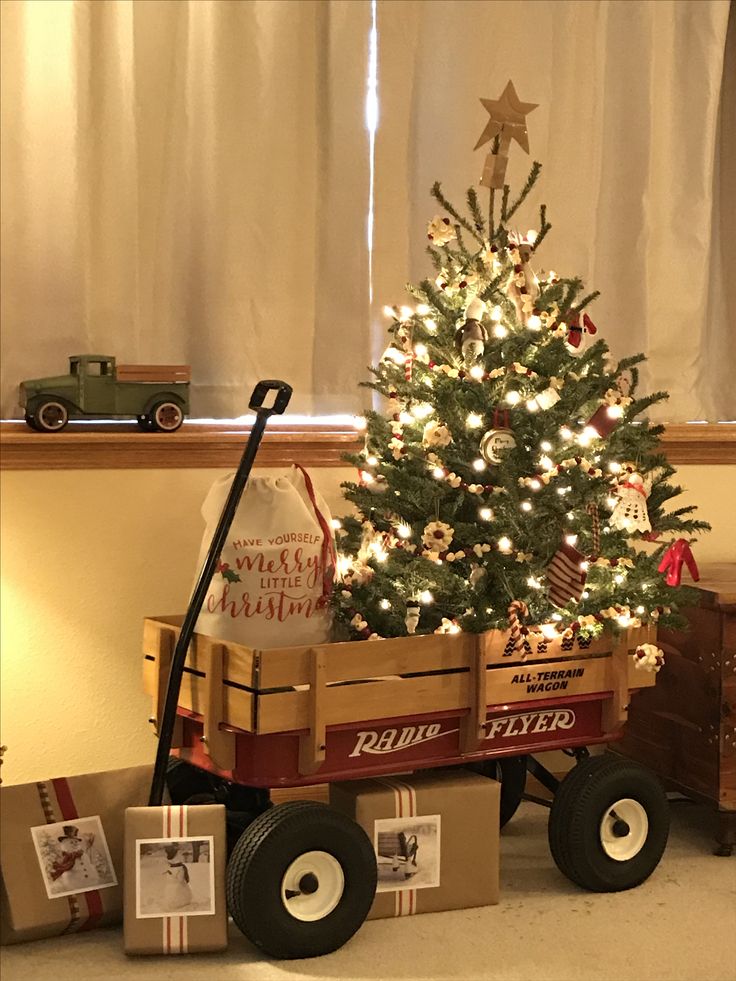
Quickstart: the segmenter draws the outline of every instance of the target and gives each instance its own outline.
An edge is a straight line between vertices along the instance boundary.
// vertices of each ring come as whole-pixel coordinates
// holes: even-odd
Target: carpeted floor
[[[500,904],[493,907],[370,922],[341,950],[329,956],[307,961],[275,962],[264,959],[233,929],[229,950],[223,954],[129,959],[123,954],[120,930],[103,930],[3,949],[2,981],[188,981],[289,981],[415,979],[423,981],[712,981],[736,981],[736,859],[712,856],[712,816],[696,804],[680,801],[672,803],[672,835],[662,863],[647,883],[631,892],[603,895],[585,893],[561,877],[547,850],[545,809],[526,803],[502,835]]]

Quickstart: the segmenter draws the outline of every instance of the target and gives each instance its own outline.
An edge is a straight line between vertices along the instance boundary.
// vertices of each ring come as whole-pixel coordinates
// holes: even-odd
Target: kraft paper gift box
[[[0,937],[3,944],[39,939],[121,922],[123,906],[122,888],[124,820],[126,806],[143,804],[147,800],[152,774],[151,765],[0,787]]]
[[[374,845],[378,866],[378,888],[368,919],[406,915],[497,904],[499,897],[499,825],[500,783],[466,770],[454,769],[332,784],[330,788],[330,804],[355,820],[367,833]]]
[[[227,916],[225,895],[226,839],[225,806],[212,804],[128,808],[125,818],[125,864],[124,933],[126,954],[173,954],[223,950],[227,945]]]

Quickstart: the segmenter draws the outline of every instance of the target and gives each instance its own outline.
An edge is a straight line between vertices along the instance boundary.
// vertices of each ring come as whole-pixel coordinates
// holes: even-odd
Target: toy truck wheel
[[[669,829],[669,809],[664,790],[655,776],[639,764],[607,754],[580,762],[562,781],[551,808],[548,831],[551,853],[560,871],[576,884],[591,891],[610,892],[630,889],[644,882],[658,865],[666,845]]]
[[[522,800],[526,785],[527,763],[527,756],[515,756],[487,760],[474,764],[470,764],[469,769],[500,782],[501,786],[500,797],[500,827],[502,828],[509,822],[516,812]]]
[[[245,830],[227,865],[227,899],[229,911],[238,927],[253,944],[275,958],[302,958],[322,955],[336,950],[348,941],[363,923],[374,898],[377,876],[375,853],[367,835],[354,821],[327,806],[315,802],[304,801],[281,804],[262,814]]]
[[[180,406],[175,402],[166,400],[162,400],[154,405],[149,414],[148,418],[152,429],[163,432],[173,432],[179,429],[183,423],[184,415]]]
[[[39,431],[38,427],[36,423],[35,418],[32,414],[26,412],[24,417],[26,423],[29,427],[35,431]]]
[[[141,429],[145,431],[149,431],[153,429],[153,425],[151,419],[146,415],[138,415],[136,418],[137,424]]]
[[[34,428],[39,431],[48,432],[57,432],[63,429],[67,425],[69,417],[67,408],[63,403],[56,400],[48,399],[38,404],[33,410]]]

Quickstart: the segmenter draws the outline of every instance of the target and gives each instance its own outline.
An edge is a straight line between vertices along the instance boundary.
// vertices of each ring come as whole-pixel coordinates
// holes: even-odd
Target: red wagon
[[[325,954],[346,942],[364,921],[376,893],[376,855],[367,834],[344,814],[310,800],[270,806],[269,787],[289,787],[461,764],[501,780],[501,821],[508,821],[522,797],[527,768],[555,793],[550,813],[549,838],[553,858],[564,875],[585,888],[608,891],[631,888],[645,880],[659,862],[668,834],[668,803],[656,778],[635,763],[606,756],[589,756],[586,746],[615,740],[622,732],[631,690],[654,683],[654,676],[636,669],[636,646],[650,640],[648,627],[613,635],[548,639],[530,632],[520,653],[508,632],[444,634],[261,650],[195,634],[194,627],[269,416],[285,411],[291,388],[278,380],[258,383],[250,402],[256,421],[185,616],[146,619],[144,633],[144,674],[159,742],[149,803],[161,805],[170,750],[178,757],[168,776],[173,803],[220,801],[228,806],[228,908],[238,926],[253,943],[279,958]],[[577,756],[577,764],[560,784],[529,754],[560,747]],[[263,405],[269,392],[276,392],[272,406]]]

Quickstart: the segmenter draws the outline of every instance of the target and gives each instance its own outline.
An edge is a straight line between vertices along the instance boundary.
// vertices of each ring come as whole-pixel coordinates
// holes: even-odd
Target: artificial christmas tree
[[[434,276],[408,288],[417,305],[388,307],[390,343],[367,385],[387,400],[385,411],[368,412],[364,452],[349,459],[359,468],[360,480],[343,486],[358,513],[336,522],[340,555],[334,601],[336,616],[351,639],[510,628],[514,646],[522,652],[529,631],[549,638],[593,635],[653,621],[677,623],[676,605],[693,601],[687,591],[664,580],[657,567],[674,538],[684,543],[709,525],[692,517],[694,506],[664,510],[682,490],[669,482],[674,473],[658,445],[663,426],[648,423],[645,411],[667,393],[637,396],[639,354],[614,362],[585,309],[598,293],[583,294],[583,282],[540,270],[539,250],[551,227],[541,206],[538,230],[521,235],[513,228],[517,213],[538,179],[541,167],[536,161],[516,199],[503,181],[511,138],[528,150],[525,116],[536,106],[520,102],[510,82],[500,100],[481,100],[491,117],[477,146],[492,140],[481,183],[489,189],[489,207],[485,215],[475,189],[467,191],[467,217],[447,201],[438,182],[431,192],[445,213],[429,222],[428,237]],[[646,551],[643,542],[660,543]]]

